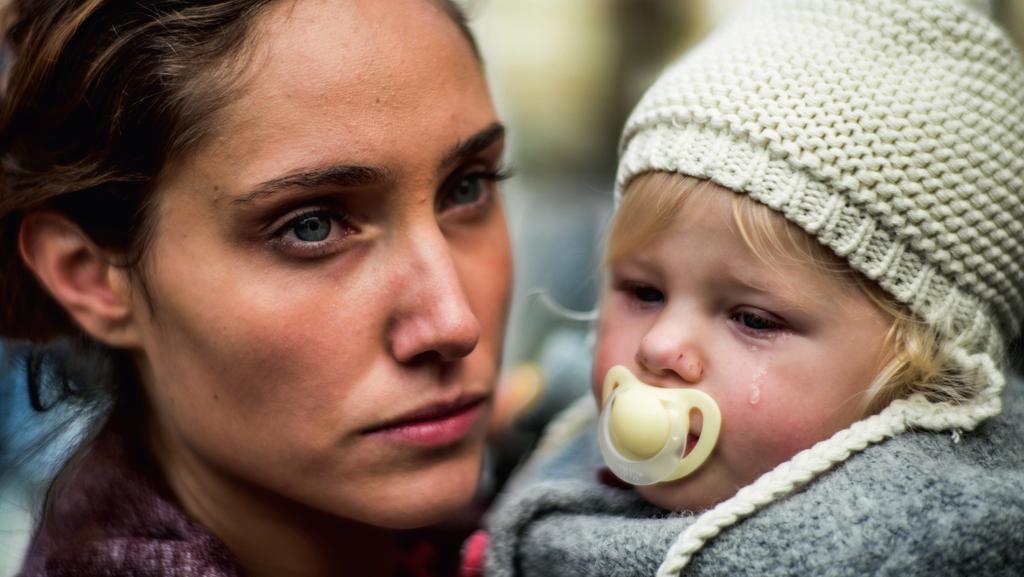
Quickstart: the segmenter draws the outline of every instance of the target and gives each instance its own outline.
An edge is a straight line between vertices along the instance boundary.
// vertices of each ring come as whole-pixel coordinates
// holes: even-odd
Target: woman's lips
[[[483,396],[467,400],[430,406],[403,417],[365,431],[366,435],[380,436],[390,441],[428,447],[436,447],[452,444],[464,439],[481,419],[487,397]]]

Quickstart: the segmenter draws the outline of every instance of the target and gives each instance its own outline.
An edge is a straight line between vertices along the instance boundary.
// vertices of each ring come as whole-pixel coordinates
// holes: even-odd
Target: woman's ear
[[[138,346],[139,340],[134,321],[128,271],[111,263],[106,253],[99,247],[74,223],[60,214],[45,211],[29,213],[23,220],[19,232],[19,250],[24,261],[42,285],[67,312],[76,323],[97,340],[114,347],[131,348]]]

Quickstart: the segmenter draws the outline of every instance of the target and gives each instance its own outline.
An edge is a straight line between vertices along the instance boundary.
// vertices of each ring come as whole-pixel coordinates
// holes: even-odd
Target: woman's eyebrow
[[[467,139],[460,142],[445,154],[438,168],[438,173],[443,174],[452,166],[487,149],[496,142],[504,138],[506,131],[506,127],[497,121]]]
[[[324,167],[303,169],[265,181],[252,188],[250,192],[231,200],[232,205],[247,204],[288,189],[309,189],[330,186],[341,188],[361,187],[385,184],[393,180],[393,176],[388,169],[380,167],[352,165],[332,165]]]
[[[387,184],[394,181],[393,172],[383,167],[352,165],[332,165],[330,166],[301,169],[257,184],[247,193],[231,200],[231,205],[248,204],[288,189],[310,189],[328,186],[343,188],[352,188]],[[506,130],[502,123],[495,122],[467,139],[460,142],[445,154],[438,169],[438,173],[443,173],[450,167],[485,150],[504,137]]]

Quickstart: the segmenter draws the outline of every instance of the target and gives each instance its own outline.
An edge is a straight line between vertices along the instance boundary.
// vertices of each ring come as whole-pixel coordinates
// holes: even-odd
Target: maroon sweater
[[[236,577],[242,575],[239,566],[222,542],[203,527],[189,519],[177,503],[152,462],[140,451],[130,449],[118,434],[108,429],[89,446],[64,473],[51,490],[41,524],[35,534],[19,577],[151,576],[156,577]]]
[[[108,428],[68,468],[51,490],[46,511],[33,539],[19,577],[241,577],[243,572],[234,557],[222,542],[205,528],[191,520],[181,508],[153,462],[144,452],[123,440],[124,436]],[[463,523],[456,526],[408,534],[400,577],[433,577],[456,574],[459,544],[474,527]]]

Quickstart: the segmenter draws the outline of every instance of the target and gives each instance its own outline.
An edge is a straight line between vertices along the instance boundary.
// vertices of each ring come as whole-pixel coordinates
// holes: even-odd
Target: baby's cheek
[[[787,460],[800,451],[809,447],[819,440],[820,430],[800,415],[791,410],[773,409],[769,406],[752,406],[745,402],[740,404],[722,406],[723,420],[718,450],[726,465],[732,469],[737,481],[748,483]]]
[[[630,366],[630,362],[636,346],[630,339],[624,338],[620,333],[599,331],[597,344],[596,344],[594,361],[592,365],[591,386],[595,398],[600,404],[604,379],[608,371],[613,367],[620,364]]]
[[[599,351],[595,358],[591,368],[591,390],[594,398],[599,405],[601,402],[602,387],[604,376],[607,372],[607,365],[609,364],[600,353]]]

